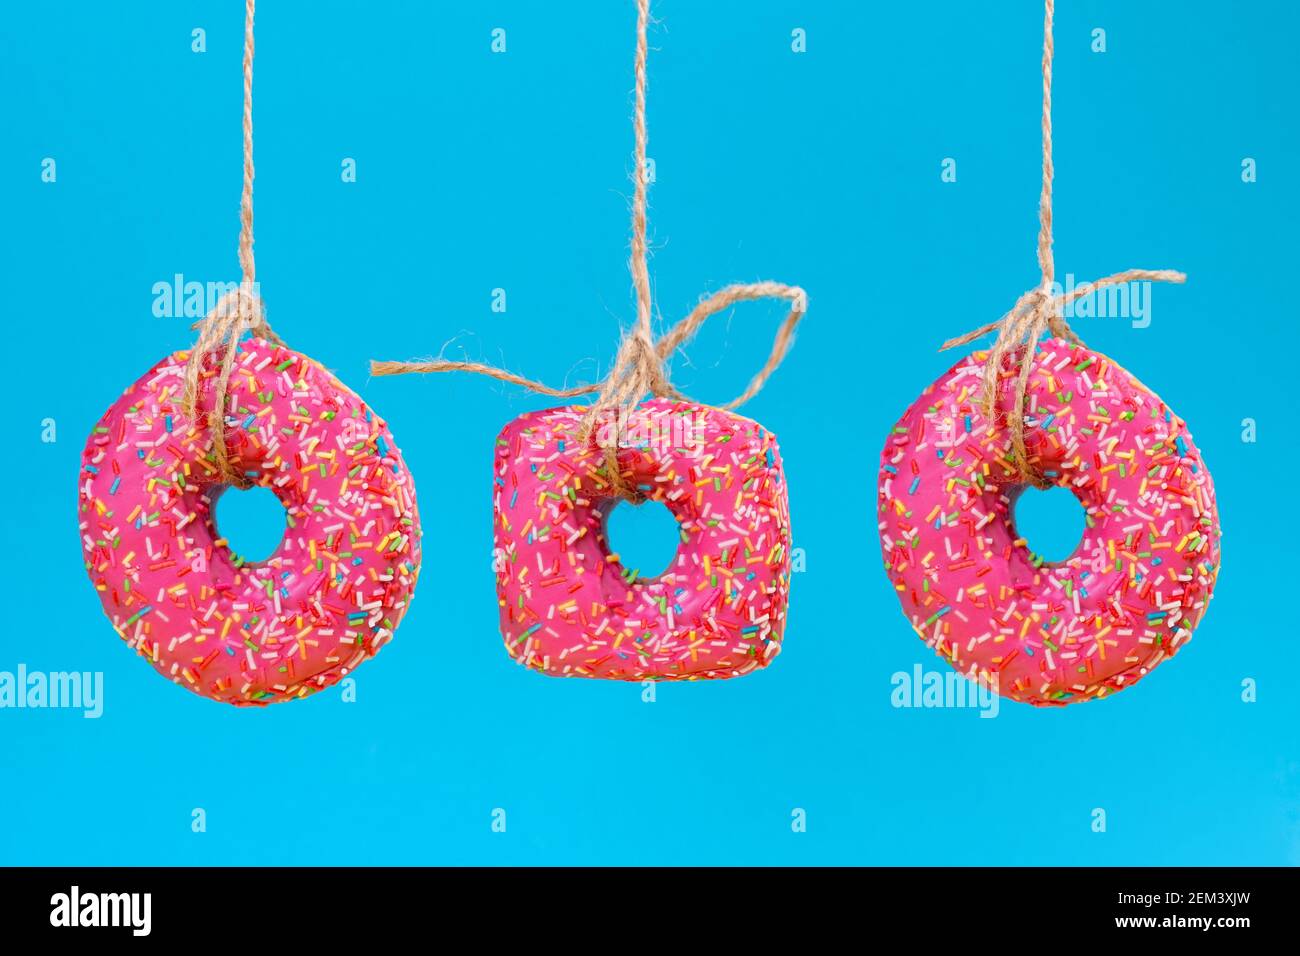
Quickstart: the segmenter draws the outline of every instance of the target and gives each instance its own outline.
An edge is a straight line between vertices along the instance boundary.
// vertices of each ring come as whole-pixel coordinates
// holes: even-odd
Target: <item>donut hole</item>
[[[237,565],[259,563],[268,560],[281,545],[287,526],[287,512],[278,497],[268,488],[256,486],[243,490],[229,485],[221,486],[209,495],[213,502],[212,519],[218,542],[223,540]]]
[[[1084,508],[1078,498],[1067,488],[1055,487],[1044,489],[1028,486],[1016,493],[1012,508],[1012,526],[1015,537],[1024,540],[1030,552],[1042,558],[1045,563],[1057,564],[1068,560],[1080,546],[1086,525]]]
[[[630,583],[649,581],[660,577],[671,568],[683,539],[681,527],[674,515],[661,502],[649,501],[634,505],[619,499],[609,505],[605,513],[603,533],[604,545],[610,558],[621,564]]]

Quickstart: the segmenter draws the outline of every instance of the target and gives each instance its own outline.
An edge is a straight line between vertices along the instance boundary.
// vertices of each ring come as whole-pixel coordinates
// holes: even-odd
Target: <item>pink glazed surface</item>
[[[1085,507],[1087,527],[1077,551],[1063,563],[1050,564],[1031,553],[1014,528],[1012,508],[1025,487],[1011,462],[1005,416],[1013,401],[1010,369],[1002,374],[996,422],[986,421],[981,402],[985,352],[971,354],[931,385],[900,419],[882,452],[878,501],[883,562],[905,612],[920,637],[967,676],[993,684],[1003,696],[1037,705],[1058,705],[1099,698],[1132,685],[1187,644],[1206,610],[1219,571],[1220,530],[1211,478],[1185,424],[1160,399],[1108,357],[1054,338],[1040,343],[1033,360],[1026,408],[1026,442],[1033,465],[1057,486],[1069,488]]]
[[[609,553],[604,520],[616,501],[602,450],[577,436],[584,408],[556,408],[525,415],[509,424],[497,438],[494,513],[500,623],[506,649],[517,662],[548,675],[630,680],[726,678],[746,674],[769,664],[780,651],[785,625],[790,569],[790,531],[786,490],[775,436],[751,420],[708,406],[657,399],[640,404],[625,423],[629,447],[620,448],[617,461],[625,480],[652,501],[663,503],[679,521],[682,542],[670,568],[657,579],[637,579]]]
[[[227,440],[234,465],[254,483],[275,493],[287,511],[287,528],[278,550],[266,561],[248,564],[231,552],[214,527],[213,503],[226,490],[213,463],[209,429],[189,419],[180,406],[187,352],[176,352],[152,368],[109,409],[92,432],[83,452],[79,490],[80,527],[87,572],[117,633],[162,675],[199,695],[237,705],[258,705],[299,698],[334,684],[387,643],[410,604],[419,571],[420,531],[412,479],[383,420],[328,372],[296,352],[251,338],[241,344],[228,390]],[[210,361],[203,378],[201,408],[210,408],[215,373]]]

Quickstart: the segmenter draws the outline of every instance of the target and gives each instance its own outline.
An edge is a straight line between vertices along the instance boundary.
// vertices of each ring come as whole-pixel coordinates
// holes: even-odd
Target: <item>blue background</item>
[[[358,671],[356,704],[333,692],[259,711],[216,706],[162,680],[114,636],[81,567],[74,486],[85,433],[111,401],[163,354],[193,341],[186,320],[152,315],[155,281],[236,279],[242,3],[155,2],[121,6],[86,3],[14,4],[0,35],[6,115],[1,164],[9,459],[3,531],[9,593],[0,669],[104,671],[106,712],[0,710],[0,863],[504,863],[1279,864],[1300,862],[1300,748],[1297,744],[1292,340],[1297,219],[1295,4],[1085,2],[1059,4],[1055,97],[1057,270],[1086,280],[1132,266],[1185,269],[1187,286],[1155,286],[1152,326],[1081,318],[1079,334],[1134,372],[1188,420],[1218,485],[1226,562],[1212,607],[1190,648],[1137,687],[1107,701],[1045,711],[1005,702],[992,721],[971,710],[893,709],[890,674],[942,665],[911,632],[879,566],[874,469],[886,432],[923,387],[956,360],[937,344],[999,315],[1035,281],[1041,3],[657,2],[650,66],[651,223],[655,296],[666,323],[727,282],[773,279],[806,286],[811,308],[790,358],[745,411],[779,435],[788,473],[794,533],[808,569],[794,578],[786,651],[770,670],[736,681],[661,686],[652,705],[636,684],[549,680],[516,667],[500,649],[490,557],[492,441],[505,420],[550,401],[477,377],[368,378],[367,359],[462,353],[552,382],[589,380],[606,367],[633,309],[627,265],[633,3],[265,3],[259,14],[255,89],[258,271],[275,329],[331,368],[386,416],[418,481],[426,560],[415,606],[392,646]],[[729,400],[762,362],[782,310],[764,302],[715,320],[674,364],[675,381],[702,401]],[[492,28],[507,29],[507,53],[489,52]],[[57,183],[40,182],[42,157],[57,159]],[[207,29],[207,53],[191,53],[191,28]],[[958,160],[958,182],[940,182],[942,158]],[[1107,29],[1108,53],[1089,51],[1095,26]],[[808,52],[791,53],[792,28],[807,29]],[[1259,182],[1241,182],[1245,156],[1258,160]],[[356,158],[358,182],[341,182],[342,158]],[[44,417],[58,421],[58,442],[40,442]],[[489,310],[495,287],[507,289],[508,312]],[[1258,681],[1258,703],[1241,702],[1243,679]],[[1241,441],[1245,417],[1258,420],[1258,443]],[[493,808],[507,811],[507,833],[491,832]],[[794,807],[807,811],[807,833],[791,832]],[[1107,833],[1091,831],[1093,808],[1107,811]],[[192,809],[206,810],[207,832],[191,832]]]

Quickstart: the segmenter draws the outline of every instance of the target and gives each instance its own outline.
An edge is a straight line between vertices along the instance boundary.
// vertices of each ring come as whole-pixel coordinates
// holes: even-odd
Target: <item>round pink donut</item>
[[[1187,643],[1206,610],[1218,574],[1221,536],[1211,477],[1184,423],[1161,400],[1110,358],[1057,339],[1038,343],[1033,359],[1026,400],[1026,444],[1032,466],[1057,486],[1070,489],[1085,507],[1087,527],[1077,550],[1067,560],[1051,565],[1029,551],[1013,526],[1013,505],[1025,486],[1012,462],[1006,418],[1014,396],[1011,363],[1002,371],[996,422],[986,421],[981,402],[986,352],[972,353],[929,387],[898,422],[882,453],[878,498],[883,559],[904,611],[921,638],[968,677],[989,684],[1003,696],[1037,705],[1060,705],[1103,697],[1133,684]]]
[[[628,680],[729,678],[767,666],[779,653],[785,625],[790,569],[790,531],[786,490],[775,436],[753,421],[716,408],[656,398],[643,403],[621,421],[601,426],[619,440],[618,464],[624,480],[648,500],[664,504],[680,523],[681,543],[670,568],[657,578],[642,579],[611,555],[605,533],[606,517],[618,501],[599,442],[578,438],[585,408],[555,408],[525,415],[508,424],[497,439],[494,503],[496,562],[501,628],[507,650],[518,663],[549,675]]]
[[[386,425],[359,397],[313,361],[293,351],[255,338],[241,342],[228,385],[227,442],[231,463],[255,485],[271,489],[287,510],[287,528],[277,552],[261,563],[247,563],[229,551],[213,522],[214,500],[227,489],[214,462],[210,429],[186,416],[181,403],[188,352],[178,352],[160,362],[123,394],[94,428],[83,452],[80,481],[80,527],[87,571],[118,634],[164,676],[202,696],[237,705],[258,705],[300,698],[333,684],[379,650],[391,637],[412,599],[420,564],[420,531],[413,482]],[[201,407],[210,409],[217,368],[209,359],[201,384]]]

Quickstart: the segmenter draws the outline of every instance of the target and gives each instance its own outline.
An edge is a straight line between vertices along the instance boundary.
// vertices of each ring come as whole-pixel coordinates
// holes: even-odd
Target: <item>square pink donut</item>
[[[780,652],[788,601],[791,537],[785,484],[776,436],[752,420],[713,407],[655,398],[601,426],[584,442],[579,435],[585,408],[568,406],[531,413],[512,421],[498,436],[494,472],[495,565],[501,629],[507,651],[517,662],[548,675],[637,681],[734,677],[765,667]],[[638,578],[610,553],[606,531],[607,516],[620,499],[600,443],[615,442],[622,480],[646,499],[666,506],[680,524],[681,544],[669,568],[655,579]]]

